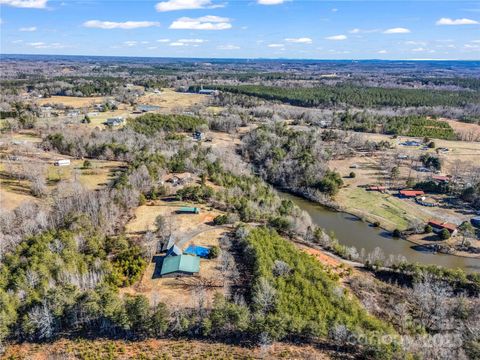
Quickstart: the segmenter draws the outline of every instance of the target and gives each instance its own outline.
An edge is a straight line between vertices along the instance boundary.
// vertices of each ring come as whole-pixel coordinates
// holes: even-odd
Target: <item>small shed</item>
[[[372,191],[385,192],[387,190],[385,186],[369,186],[367,189],[367,191]]]
[[[200,258],[196,256],[186,255],[181,255],[179,256],[170,256],[164,257],[160,274],[160,276],[164,277],[180,275],[193,275],[197,274],[200,270]]]
[[[182,214],[199,214],[200,212],[199,208],[195,207],[181,207],[178,211],[177,209],[177,213]]]
[[[181,250],[177,245],[172,245],[167,251],[166,256],[180,256],[182,255],[182,251]]]
[[[69,159],[60,159],[62,160],[58,160],[54,162],[54,166],[69,166],[71,162],[70,161]]]

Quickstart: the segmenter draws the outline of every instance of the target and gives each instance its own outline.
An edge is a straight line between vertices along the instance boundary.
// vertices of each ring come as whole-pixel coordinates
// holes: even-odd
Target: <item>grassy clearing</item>
[[[207,100],[209,96],[205,95],[188,93],[183,93],[177,92],[171,89],[163,89],[160,94],[153,93],[149,93],[139,98],[139,103],[144,104],[152,105],[161,106],[162,111],[170,112],[179,109],[192,107],[192,106],[204,104]]]
[[[389,230],[397,228],[403,230],[407,228],[410,221],[417,219],[424,220],[428,219],[428,216],[420,211],[415,204],[410,204],[406,201],[387,194],[383,194],[376,192],[369,192],[361,188],[350,188],[343,189],[337,197],[337,202],[346,210],[370,222],[379,221],[383,227]]]
[[[84,97],[62,96],[53,96],[49,98],[42,98],[35,100],[39,105],[52,104],[62,104],[66,106],[70,106],[75,108],[92,106],[94,104],[100,104],[106,101],[107,98],[103,97]]]

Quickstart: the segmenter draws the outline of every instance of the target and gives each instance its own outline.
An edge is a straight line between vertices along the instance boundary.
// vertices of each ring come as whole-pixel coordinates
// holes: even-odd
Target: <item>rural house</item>
[[[167,256],[163,259],[161,271],[159,276],[164,277],[182,275],[193,275],[197,274],[200,270],[200,258],[196,256],[184,255],[180,255],[178,256]]]
[[[438,234],[444,230],[445,228],[449,231],[451,235],[455,235],[457,232],[457,225],[451,223],[443,222],[444,223],[434,220],[430,220],[427,224],[431,226],[434,233]]]

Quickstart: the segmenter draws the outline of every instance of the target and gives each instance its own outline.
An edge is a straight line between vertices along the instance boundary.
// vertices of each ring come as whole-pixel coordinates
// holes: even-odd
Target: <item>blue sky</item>
[[[358,1],[270,0],[170,0],[155,1],[101,0],[65,1],[43,0],[0,0],[0,52],[7,54],[52,54],[169,57],[293,58],[332,59],[480,59],[480,2],[446,1]]]

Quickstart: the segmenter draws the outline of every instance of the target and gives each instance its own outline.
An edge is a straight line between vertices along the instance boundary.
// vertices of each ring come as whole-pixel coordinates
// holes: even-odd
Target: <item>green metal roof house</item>
[[[193,275],[199,272],[200,268],[200,258],[196,256],[184,255],[178,256],[168,256],[164,257],[160,274],[163,277],[181,275]]]
[[[200,209],[196,207],[182,207],[176,212],[180,213],[197,214],[200,212]]]

